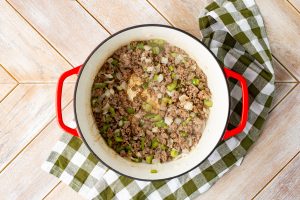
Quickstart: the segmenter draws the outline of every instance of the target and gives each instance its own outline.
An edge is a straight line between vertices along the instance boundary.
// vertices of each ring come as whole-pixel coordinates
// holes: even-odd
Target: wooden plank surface
[[[64,200],[68,199],[77,200],[85,200],[85,198],[81,196],[71,188],[67,185],[63,183],[60,183],[57,187],[56,189],[55,187],[55,192],[51,192],[44,200]]]
[[[55,102],[54,98],[56,89],[56,84],[23,84],[17,86],[0,104],[0,145],[0,171],[37,135],[55,116]],[[73,95],[72,85],[67,84],[64,91],[63,105],[70,101]]]
[[[251,199],[294,157],[300,150],[300,139],[299,135],[300,125],[299,121],[300,117],[300,85],[298,85],[290,95],[285,98],[283,102],[276,107],[271,113],[266,123],[259,139],[253,146],[240,167],[236,167],[219,180],[210,190],[197,198],[197,200],[208,199],[229,199],[233,200],[238,199]]]
[[[0,103],[2,99],[5,98],[8,93],[17,85],[17,81],[12,77],[11,77],[5,69],[0,65]]]
[[[60,74],[70,68],[69,64],[46,42],[38,34],[4,1],[0,1],[0,47],[0,64],[4,66],[19,82],[55,82]]]
[[[275,88],[275,93],[271,108],[271,110],[278,105],[285,96],[294,88],[297,83],[275,83],[276,89]]]
[[[62,129],[57,125],[57,121],[55,118],[30,144],[4,171],[0,175],[0,193],[1,199],[21,199],[31,199],[29,200],[38,199],[42,199],[53,187],[59,183],[58,179],[42,170],[40,167],[48,156],[51,150],[63,133]],[[73,119],[74,115],[72,101],[67,107],[63,113],[66,122],[67,122]]]
[[[276,59],[273,59],[273,66],[275,74],[275,81],[278,82],[294,82],[298,81],[283,67]]]
[[[82,5],[86,9],[111,33],[113,33],[122,29],[135,25],[148,23],[152,23],[167,24],[167,22],[162,16],[157,13],[157,11],[148,4],[147,1],[143,0],[128,1],[120,0],[109,1],[105,0],[92,0],[94,1],[86,0],[78,0]]]
[[[255,199],[259,200],[272,199],[296,200],[300,198],[300,154],[298,154],[283,170],[279,175],[275,177],[275,179],[271,181]]]
[[[271,46],[272,52],[275,57],[296,76],[297,79],[300,80],[300,54],[297,52],[300,48],[300,40],[297,38],[300,38],[300,16],[298,12],[290,5],[288,1],[276,0],[256,0],[256,1],[263,16]]]
[[[200,30],[199,32],[198,17],[199,16],[201,9],[205,8],[206,3],[202,0],[163,0],[165,1],[157,0],[149,0],[149,1],[162,15],[166,17],[166,18],[171,24],[184,30],[190,33],[199,38],[201,37]]]
[[[50,0],[38,0],[40,1],[32,0],[23,1],[17,0],[9,0],[9,2],[26,20],[30,21],[30,24],[50,42],[64,57],[74,65],[78,65],[82,64],[93,49],[104,39],[108,36],[108,34],[76,1],[66,0],[59,0],[54,2]]]
[[[300,1],[298,0],[287,0],[297,9],[300,13]]]

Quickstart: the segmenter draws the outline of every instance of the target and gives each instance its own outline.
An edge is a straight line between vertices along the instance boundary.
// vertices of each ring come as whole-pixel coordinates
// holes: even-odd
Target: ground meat
[[[207,78],[195,61],[190,58],[184,51],[161,40],[156,39],[145,41],[135,41],[116,50],[107,60],[95,77],[92,92],[91,104],[95,121],[101,135],[110,147],[116,151],[120,156],[130,159],[135,162],[146,162],[151,164],[153,159],[160,162],[166,162],[176,158],[179,154],[189,152],[198,144],[205,126],[209,113],[209,109],[212,105],[211,98],[211,94],[207,84]]]

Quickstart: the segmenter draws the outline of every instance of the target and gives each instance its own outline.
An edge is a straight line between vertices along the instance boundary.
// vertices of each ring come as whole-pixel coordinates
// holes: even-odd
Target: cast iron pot
[[[169,179],[176,177],[188,172],[196,167],[204,161],[213,151],[221,140],[225,140],[241,132],[244,128],[246,124],[248,115],[248,93],[246,80],[240,75],[228,69],[221,67],[213,54],[203,43],[193,36],[177,28],[163,25],[151,24],[130,27],[113,34],[96,47],[94,51],[89,55],[84,64],[62,74],[58,82],[57,93],[57,116],[59,124],[65,131],[75,136],[80,137],[93,154],[105,165],[118,173],[135,179],[149,181]],[[165,40],[171,44],[183,49],[190,57],[194,59],[207,76],[208,84],[212,94],[213,105],[210,110],[209,118],[201,138],[197,146],[188,154],[176,160],[159,164],[134,163],[121,157],[109,147],[99,133],[93,115],[90,102],[91,96],[91,90],[95,76],[109,56],[120,47],[129,43],[135,40],[141,40],[158,39],[156,38]],[[61,99],[63,83],[66,78],[74,74],[78,74],[74,95],[74,107],[77,129],[69,128],[63,121],[61,107]],[[227,80],[228,77],[238,80],[241,86],[242,94],[242,107],[241,120],[238,126],[230,131],[226,129],[229,116],[230,106],[230,98]],[[156,169],[159,173],[150,173],[150,169]]]

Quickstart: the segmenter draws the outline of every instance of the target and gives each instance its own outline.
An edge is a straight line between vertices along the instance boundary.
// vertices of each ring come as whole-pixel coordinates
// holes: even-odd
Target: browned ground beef
[[[196,62],[192,59],[182,50],[163,41],[164,40],[158,40],[139,41],[135,41],[126,46],[119,48],[107,61],[102,67],[95,78],[92,90],[92,96],[91,103],[95,120],[102,136],[106,141],[108,145],[123,157],[129,158],[133,161],[138,162],[146,161],[147,163],[158,162],[164,162],[172,160],[182,153],[188,153],[199,141],[209,113],[209,107],[212,106],[210,90],[207,85],[207,79],[205,75],[198,66]]]

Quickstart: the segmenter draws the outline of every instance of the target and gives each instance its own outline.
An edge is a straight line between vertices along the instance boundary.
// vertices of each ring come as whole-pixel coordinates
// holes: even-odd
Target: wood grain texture
[[[68,199],[77,200],[84,200],[86,199],[81,196],[71,188],[67,185],[63,183],[61,183],[43,200],[64,200]]]
[[[283,170],[277,177],[268,184],[266,188],[263,189],[255,199],[259,200],[272,199],[276,199],[293,200],[300,199],[300,154],[298,154]]]
[[[290,5],[288,1],[276,0],[256,0],[256,1],[263,16],[271,46],[272,52],[275,57],[291,72],[300,80],[300,56],[299,52],[300,46],[300,40],[297,38],[300,38],[300,16],[298,12]]]
[[[206,3],[202,0],[163,0],[165,1],[157,0],[149,0],[150,3],[164,16],[171,22],[171,24],[184,30],[190,33],[199,38],[201,36],[198,23],[198,18],[201,10],[205,7]]]
[[[0,65],[0,102],[17,84],[17,83],[14,78],[10,76],[4,68]]]
[[[245,158],[241,166],[240,167],[236,167],[219,180],[210,190],[197,198],[197,200],[208,199],[229,199],[233,200],[238,199],[251,199],[281,170],[300,150],[300,139],[299,135],[300,125],[299,121],[300,117],[300,85],[298,85],[291,94],[284,99],[271,113],[266,123],[259,139],[253,146]]]
[[[150,23],[168,24],[168,22],[153,8],[144,0],[127,1],[121,0],[108,1],[106,0],[92,0],[94,1],[86,0],[79,0],[80,3],[110,32],[113,33],[120,30],[134,25]]]
[[[275,82],[297,82],[297,81],[283,66],[275,59],[273,59],[273,66],[275,74]]]
[[[54,50],[51,47],[48,43],[44,41],[42,37],[38,34],[4,1],[0,1],[0,47],[0,60],[2,65],[20,82],[55,82],[61,73],[71,68],[67,62]]]
[[[76,1],[66,0],[55,1],[55,3],[50,0],[38,0],[40,1],[32,0],[23,1],[17,0],[9,0],[10,4],[24,17],[29,21],[32,26],[38,31],[69,61],[74,65],[78,65],[82,64],[90,53],[100,42],[108,36],[108,34]]]
[[[0,103],[9,93],[10,92],[13,90],[16,85],[17,84],[1,84],[0,82]]]
[[[0,104],[0,145],[0,171],[13,158],[54,118],[55,114],[55,98],[56,84],[24,84],[22,85],[18,85]],[[73,96],[73,84],[67,84],[63,94],[63,105],[70,101]]]
[[[280,102],[290,91],[290,90],[294,88],[297,83],[275,83],[276,89],[275,88],[275,93],[271,108],[271,110],[280,103]]]
[[[19,199],[21,200],[26,199],[37,200],[42,199],[45,195],[49,193],[53,187],[59,183],[58,179],[42,170],[40,167],[48,156],[51,150],[58,140],[61,135],[64,134],[62,130],[57,124],[56,118],[26,147],[26,148],[0,175],[0,189],[1,199],[9,200],[14,199]],[[66,121],[67,122],[73,119],[74,115],[73,109],[73,105],[71,102],[64,111],[63,114]]]
[[[300,12],[300,0],[288,0],[296,9]]]

